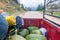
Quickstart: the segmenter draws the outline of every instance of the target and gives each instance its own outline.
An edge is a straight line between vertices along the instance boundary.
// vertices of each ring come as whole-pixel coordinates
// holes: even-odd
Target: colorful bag
[[[9,26],[10,26],[16,25],[16,20],[14,16],[7,16],[5,17],[8,22]]]

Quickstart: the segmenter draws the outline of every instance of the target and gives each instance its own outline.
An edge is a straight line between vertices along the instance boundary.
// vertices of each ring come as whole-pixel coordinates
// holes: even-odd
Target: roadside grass
[[[55,17],[56,16],[60,16],[60,12],[54,12]]]
[[[9,12],[11,15],[16,13],[14,12],[16,11],[13,11]]]
[[[55,16],[59,16],[60,18],[60,12],[53,12],[54,17]],[[44,13],[47,14],[51,15],[51,13],[49,12]]]
[[[11,11],[10,10],[9,14],[13,15],[18,13],[19,12],[21,13],[25,11]]]

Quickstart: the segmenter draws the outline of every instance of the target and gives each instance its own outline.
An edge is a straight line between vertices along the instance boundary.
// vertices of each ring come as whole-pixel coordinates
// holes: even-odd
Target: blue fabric
[[[8,23],[2,15],[0,15],[0,39],[2,40],[6,37],[8,30]]]
[[[22,21],[21,17],[17,16],[16,19],[16,23],[17,25],[15,26],[20,27],[22,26]]]
[[[45,32],[45,36],[47,37],[47,32]]]
[[[10,16],[10,14],[6,12],[2,12],[1,15],[5,16],[3,17]]]

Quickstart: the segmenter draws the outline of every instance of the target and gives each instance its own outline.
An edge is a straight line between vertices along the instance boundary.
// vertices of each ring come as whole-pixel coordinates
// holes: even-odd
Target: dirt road
[[[38,13],[40,12],[31,11],[30,13],[30,11],[26,13],[23,15],[23,18],[42,18],[42,14]]]
[[[29,11],[24,13],[18,14],[20,13],[14,15],[17,16],[17,15],[23,18],[42,18],[42,14],[38,13],[40,12],[33,11]]]
[[[27,11],[29,12],[25,12],[24,14],[19,14],[19,16],[21,16],[23,18],[43,18],[42,13],[41,15],[42,12],[31,11]],[[60,18],[53,17],[51,16],[45,15],[46,18],[60,25]]]

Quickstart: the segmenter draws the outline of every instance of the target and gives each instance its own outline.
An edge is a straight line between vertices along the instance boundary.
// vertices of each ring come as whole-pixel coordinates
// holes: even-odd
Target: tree
[[[21,7],[24,11],[24,6],[25,5],[21,4]]]
[[[19,0],[12,0],[16,3],[19,4],[18,1]]]
[[[25,6],[22,4],[20,5],[23,10],[26,11],[31,11],[31,8],[27,7],[23,7]]]
[[[57,9],[58,7],[58,5],[56,4],[52,4],[50,8],[51,9]]]
[[[37,11],[43,11],[44,10],[44,6],[42,5],[38,5],[36,12]]]
[[[25,7],[24,10],[27,11],[31,11],[31,8],[29,7]]]

